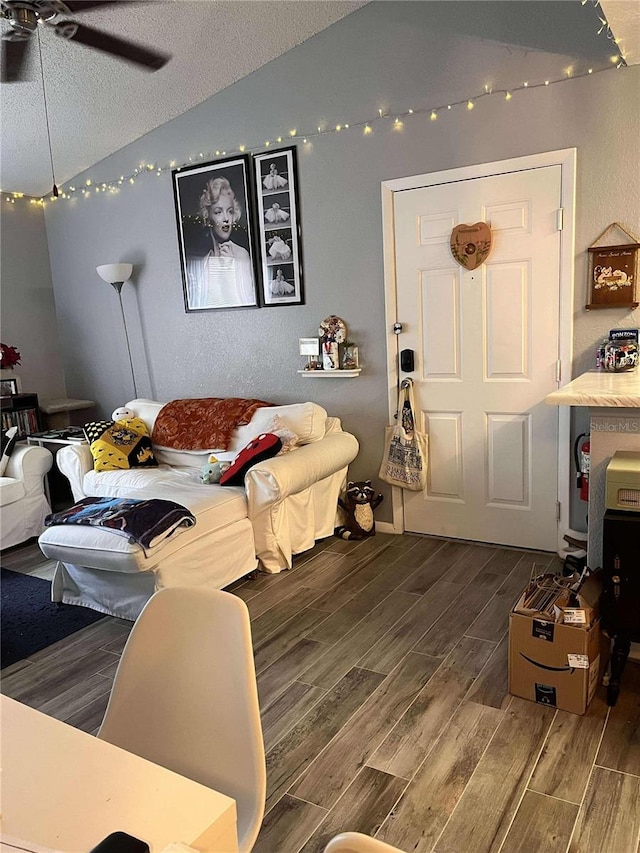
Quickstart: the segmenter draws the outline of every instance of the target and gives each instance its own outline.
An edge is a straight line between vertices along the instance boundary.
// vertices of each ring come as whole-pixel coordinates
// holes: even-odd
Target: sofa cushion
[[[83,490],[85,494],[100,497],[158,498],[172,500],[185,506],[196,516],[198,526],[205,525],[208,530],[215,530],[247,517],[247,503],[244,488],[226,489],[210,485],[205,486],[200,482],[198,469],[177,468],[161,465],[155,468],[106,471],[102,472],[90,471],[83,477]]]
[[[262,433],[267,432],[274,415],[278,415],[286,425],[290,429],[297,435],[299,444],[306,444],[314,442],[324,437],[327,414],[326,410],[317,404],[310,402],[306,402],[274,407],[264,407],[257,410],[248,425],[239,427],[235,431],[230,447],[237,452],[244,447],[253,438]]]
[[[144,467],[148,468],[157,466],[146,424],[142,419],[136,417],[116,422],[110,421],[99,421],[86,424],[84,430],[91,449],[95,471],[103,471]]]
[[[159,463],[177,467],[195,468],[199,470],[209,461],[209,456],[213,454],[220,462],[232,462],[237,454],[232,451],[225,451],[218,449],[213,449],[205,451],[181,450],[177,450],[156,445],[153,445],[154,454]]]
[[[85,526],[62,525],[46,528],[39,538],[39,542],[45,554],[52,553],[52,558],[108,570],[126,572],[153,571],[160,560],[165,560],[216,533],[224,537],[228,531],[244,530],[246,536],[247,506],[243,488],[200,487],[192,493],[173,491],[174,500],[188,507],[196,518],[196,525],[180,531],[178,535],[167,538],[153,548],[146,557],[140,546],[126,538],[104,529]],[[106,477],[115,472],[106,472],[100,476]]]
[[[0,506],[5,506],[16,502],[25,497],[26,493],[24,485],[22,481],[9,477],[2,476],[0,479]]]
[[[279,415],[274,415],[268,427],[267,432],[275,434],[280,438],[282,445],[279,455],[289,452],[298,444],[298,437],[296,433],[290,429]]]
[[[141,418],[145,423],[151,436],[154,424],[158,414],[165,404],[160,402],[144,398],[137,398],[126,403],[126,407],[134,412],[135,416]]]
[[[262,461],[278,454],[282,447],[282,443],[279,437],[272,433],[264,433],[251,440],[248,444],[237,456],[228,469],[223,472],[219,482],[221,486],[240,486],[244,485],[245,474],[251,467]]]

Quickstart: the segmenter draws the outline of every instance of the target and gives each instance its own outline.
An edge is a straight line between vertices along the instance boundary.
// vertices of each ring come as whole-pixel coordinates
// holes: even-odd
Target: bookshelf
[[[40,430],[40,425],[38,409],[38,395],[26,393],[0,397],[0,406],[2,429],[6,430],[13,426],[18,426],[18,438],[21,439]]]

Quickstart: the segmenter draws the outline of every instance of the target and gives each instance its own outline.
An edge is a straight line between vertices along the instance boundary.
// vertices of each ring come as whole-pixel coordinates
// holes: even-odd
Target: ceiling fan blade
[[[63,21],[53,26],[57,34],[68,39],[119,57],[125,60],[141,65],[146,68],[154,71],[163,67],[170,60],[170,55],[155,51],[130,41],[116,37],[101,30],[71,21]]]
[[[63,0],[65,6],[71,14],[75,14],[81,12],[100,8],[115,5],[120,1],[118,0]]]
[[[0,78],[2,82],[16,82],[23,79],[22,73],[29,46],[29,38],[21,39],[2,40],[2,53],[0,73]]]

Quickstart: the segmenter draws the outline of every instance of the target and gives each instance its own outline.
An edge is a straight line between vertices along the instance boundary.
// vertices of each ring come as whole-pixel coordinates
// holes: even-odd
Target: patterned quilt
[[[255,399],[229,398],[192,398],[170,401],[160,411],[153,426],[152,443],[162,447],[184,450],[228,450],[233,433],[237,426],[249,423],[256,409],[274,404]]]

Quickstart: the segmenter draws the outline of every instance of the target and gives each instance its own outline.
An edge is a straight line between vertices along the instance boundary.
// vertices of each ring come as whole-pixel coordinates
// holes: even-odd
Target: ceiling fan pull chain
[[[59,197],[59,193],[55,179],[54,164],[52,152],[51,139],[49,123],[47,100],[41,46],[40,31],[36,31],[38,42],[38,48],[42,83],[46,125],[47,131],[47,136],[51,167],[53,184],[52,193],[55,198]]]

